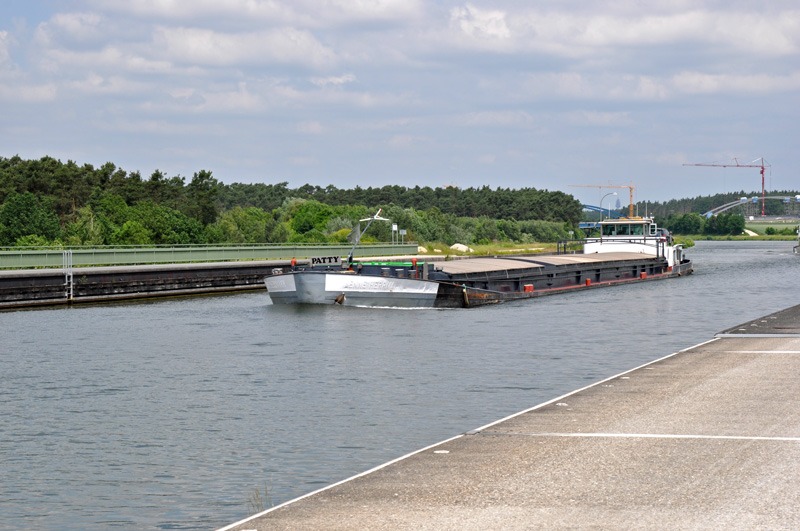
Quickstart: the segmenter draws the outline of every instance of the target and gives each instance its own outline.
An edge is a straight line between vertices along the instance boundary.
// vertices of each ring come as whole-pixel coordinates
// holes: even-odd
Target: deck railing
[[[658,237],[633,236],[629,238],[609,237],[589,237],[584,239],[570,240],[559,240],[557,244],[557,254],[569,254],[582,253],[584,244],[589,243],[600,243],[611,246],[616,245],[637,244],[652,248],[656,257],[665,257],[665,247],[668,243],[664,238]]]
[[[108,265],[106,266],[176,263],[307,258],[330,256],[347,256],[351,248],[351,244],[232,244],[220,245],[85,247],[74,246],[70,247],[0,248],[0,269],[57,268],[63,268],[65,251],[71,251],[73,267]],[[363,243],[356,248],[354,257],[379,256],[414,255],[418,252],[417,244]]]

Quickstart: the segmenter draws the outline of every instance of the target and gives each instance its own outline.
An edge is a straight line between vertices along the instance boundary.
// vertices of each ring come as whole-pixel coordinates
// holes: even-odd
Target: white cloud
[[[79,43],[92,41],[104,37],[107,31],[103,24],[104,20],[102,16],[96,13],[56,13],[49,21],[39,24],[35,33],[35,41],[43,46],[56,46],[55,42],[65,41]]]
[[[463,7],[451,9],[451,23],[455,25],[465,34],[470,37],[479,38],[489,38],[506,39],[510,38],[511,34],[506,23],[506,12],[495,10],[483,10],[468,4]]]
[[[7,31],[0,31],[0,70],[6,70],[14,67],[9,50],[12,40]]]
[[[800,90],[800,70],[786,75],[749,74],[709,74],[697,72],[682,72],[674,76],[671,81],[676,90],[683,93],[694,94],[748,93],[770,93]]]
[[[660,101],[676,99],[683,94],[754,94],[773,93],[800,90],[800,70],[783,75],[757,74],[715,74],[685,71],[669,76],[659,77],[629,74],[621,75],[581,73],[574,72],[564,73],[554,72],[528,75],[522,85],[523,95],[533,99],[548,99]]]
[[[528,112],[517,110],[512,111],[482,111],[469,113],[459,118],[457,122],[471,126],[516,126],[529,124],[533,122],[533,118]]]
[[[744,52],[779,56],[797,54],[800,50],[800,10],[785,11],[776,15],[757,12],[736,12],[719,14],[715,13],[706,13],[706,26],[710,30],[708,36],[709,42],[722,44]]]
[[[55,101],[59,93],[58,88],[53,82],[39,85],[21,84],[14,85],[0,84],[0,100],[12,102],[33,103],[42,103]]]
[[[418,17],[422,14],[424,4],[419,0],[329,0],[324,2],[314,1],[305,1],[301,3],[311,9],[322,8],[322,13],[328,17],[332,17],[339,22],[344,21],[404,21]]]
[[[477,161],[482,164],[492,164],[494,163],[496,159],[495,155],[491,154],[486,154],[488,155],[483,155],[479,157],[478,157]]]
[[[183,28],[161,27],[156,30],[154,38],[156,47],[172,60],[179,63],[219,66],[255,65],[272,63],[287,64],[299,64],[307,67],[324,68],[332,66],[336,59],[334,51],[318,42],[310,32],[291,28],[284,28],[253,33],[223,33],[201,28]]]
[[[576,72],[550,72],[529,75],[523,84],[523,93],[534,100],[539,98],[570,100],[570,99],[629,100],[660,101],[668,98],[671,94],[666,80],[642,75],[583,74]]]
[[[143,83],[129,80],[119,76],[104,77],[91,72],[85,79],[68,83],[67,86],[72,89],[83,93],[96,94],[123,94],[142,93],[153,89],[151,84]]]
[[[620,87],[620,91],[616,96],[621,99],[629,97],[638,100],[648,100],[655,101],[668,99],[671,95],[669,90],[665,85],[662,79],[650,76],[629,76],[622,77],[623,83]],[[628,83],[632,84],[635,83],[635,87],[632,93],[628,91]]]
[[[629,114],[629,112],[610,112],[584,111],[574,111],[567,113],[566,118],[570,123],[581,126],[599,126],[603,127],[610,126],[626,126],[632,124]]]
[[[291,8],[282,2],[269,0],[139,0],[128,2],[121,2],[117,0],[93,0],[92,4],[98,8],[107,11],[127,13],[142,17],[157,17],[171,19],[187,19],[205,17],[236,17],[246,19],[254,18],[287,20],[293,17]]]
[[[260,95],[251,93],[248,89],[245,82],[239,82],[236,90],[207,92],[202,95],[204,102],[200,107],[203,111],[211,111],[216,113],[233,112],[241,113],[245,112],[258,112],[263,111],[265,106],[263,100]]]
[[[122,49],[114,46],[110,46],[97,51],[76,51],[65,49],[49,49],[41,56],[40,63],[41,68],[48,72],[55,72],[59,71],[66,72],[72,71],[76,68],[113,70],[117,71],[122,70],[134,73],[188,73],[193,71],[185,69],[176,69],[173,64],[167,61],[159,60],[154,61],[141,56],[131,54],[126,52]]]
[[[198,133],[197,127],[191,124],[177,123],[173,121],[159,120],[148,120],[126,119],[107,122],[98,122],[93,125],[99,129],[105,131],[152,135],[167,136],[177,135],[184,136],[192,135]],[[221,128],[203,128],[202,135],[220,135],[228,133]],[[202,156],[202,153],[197,154]]]
[[[318,122],[314,121],[300,122],[297,127],[298,132],[305,134],[316,135],[322,134],[326,129]]]
[[[602,13],[592,13],[590,9],[553,9],[545,11],[523,7],[510,11],[484,10],[467,3],[466,6],[451,9],[450,24],[472,45],[495,51],[535,52],[573,58],[603,56],[612,53],[619,47],[647,47],[669,45],[695,45],[708,44],[721,46],[727,50],[778,56],[798,53],[800,49],[800,10],[786,10],[779,13],[731,8],[717,11],[700,6],[675,12],[659,13],[650,8],[628,9],[619,14],[605,8]]]
[[[369,21],[388,22],[402,22],[420,17],[423,11],[422,0],[295,0],[288,2],[272,0],[142,0],[121,3],[117,0],[93,0],[92,4],[100,9],[126,13],[145,18],[155,17],[185,21],[190,20],[212,19],[224,23],[228,22],[238,25],[258,23],[264,24],[323,27]]]
[[[387,143],[390,148],[401,150],[405,150],[428,142],[430,140],[424,137],[407,134],[398,134],[391,137]]]
[[[140,104],[140,111],[156,114],[173,113],[177,115],[186,114],[218,115],[223,114],[243,114],[258,115],[271,107],[267,96],[258,89],[251,91],[246,82],[239,82],[235,88],[214,85],[205,87],[199,89],[183,87],[172,89],[165,94],[154,92],[153,98]]]
[[[322,87],[329,86],[327,85],[339,86],[356,81],[356,76],[352,74],[346,74],[341,76],[336,77],[318,78],[311,78],[311,82],[316,85]]]
[[[96,13],[59,13],[54,16],[47,25],[52,29],[56,30],[73,39],[82,40],[95,37],[102,33],[101,26],[104,21],[102,17]]]
[[[361,92],[351,92],[327,88],[305,91],[286,84],[276,84],[265,89],[274,105],[286,105],[322,107],[334,106],[338,107],[347,106],[364,109],[385,108],[396,108],[412,106],[417,104],[413,97],[405,94]]]
[[[461,7],[453,8],[450,13],[450,25],[456,32],[456,39],[468,45],[491,49],[504,49],[511,38],[511,32],[506,22],[506,13],[498,10],[486,10],[480,9],[470,4]]]

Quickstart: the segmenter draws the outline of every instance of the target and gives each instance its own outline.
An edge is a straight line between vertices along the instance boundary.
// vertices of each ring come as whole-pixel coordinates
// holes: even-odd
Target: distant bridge
[[[584,210],[588,210],[601,213],[606,215],[606,216],[615,218],[619,218],[624,217],[617,212],[609,208],[605,208],[589,205],[584,204],[582,206]]]
[[[598,212],[609,217],[617,219],[624,217],[610,208],[605,208],[589,205],[584,204],[582,206],[584,210],[589,210],[594,212]],[[598,222],[579,222],[579,228],[584,229],[593,229],[600,227]]]
[[[712,209],[702,215],[708,218],[749,202],[756,204],[763,199],[776,200],[780,200],[784,203],[787,204],[793,201],[800,202],[800,196],[796,196],[792,197],[788,196],[771,196],[761,197],[755,196],[751,198],[743,197],[731,202]]]

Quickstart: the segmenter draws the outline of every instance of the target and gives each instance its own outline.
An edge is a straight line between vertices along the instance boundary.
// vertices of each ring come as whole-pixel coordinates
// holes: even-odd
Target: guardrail
[[[73,266],[126,265],[199,262],[217,262],[226,261],[306,258],[329,256],[347,256],[353,244],[266,244],[264,245],[235,245],[148,247],[80,247],[50,248],[7,248],[0,251],[0,269],[59,268],[64,267],[64,252],[71,252]],[[363,243],[356,248],[354,257],[375,256],[414,255],[418,253],[417,244]]]
[[[556,253],[557,255],[582,253],[585,240],[583,239],[561,239],[557,241],[557,248]]]
[[[582,253],[585,243],[601,243],[605,245],[613,245],[638,244],[649,247],[654,248],[657,257],[665,257],[665,247],[668,242],[663,237],[647,237],[642,236],[623,239],[615,238],[590,237],[582,239],[574,239],[570,240],[566,239],[558,240],[556,254],[569,254]]]

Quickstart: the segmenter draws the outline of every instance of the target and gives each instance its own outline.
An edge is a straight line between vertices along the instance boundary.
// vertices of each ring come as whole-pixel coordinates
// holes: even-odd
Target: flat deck
[[[627,261],[647,259],[655,259],[655,255],[651,255],[639,253],[595,253],[593,254],[556,255],[491,258],[474,258],[450,261],[436,262],[436,268],[441,269],[444,273],[456,275],[458,274],[492,272],[508,270],[517,270],[551,266],[575,264],[584,264],[589,265],[617,261]]]
[[[741,334],[725,332],[715,339],[444,442],[224,529],[473,529],[634,528],[663,529],[731,528],[800,529],[800,324],[799,306],[735,327]]]

